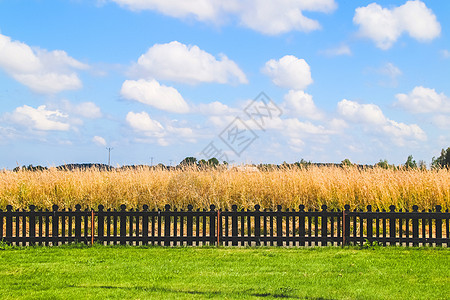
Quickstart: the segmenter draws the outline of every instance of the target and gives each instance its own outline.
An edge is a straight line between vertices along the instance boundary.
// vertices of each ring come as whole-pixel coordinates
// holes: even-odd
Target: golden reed
[[[128,208],[142,208],[142,204],[147,204],[152,208],[163,208],[165,204],[184,209],[190,204],[197,208],[208,208],[211,203],[223,209],[230,209],[232,204],[237,204],[239,208],[252,209],[255,204],[260,204],[262,208],[275,208],[278,204],[286,208],[297,208],[301,204],[312,209],[319,209],[323,203],[331,209],[342,209],[345,204],[350,204],[352,208],[364,208],[370,204],[373,208],[386,209],[391,205],[404,209],[410,209],[415,203],[421,209],[430,209],[439,204],[445,209],[450,208],[450,171],[446,169],[436,170],[387,170],[379,168],[367,169],[313,166],[308,168],[291,168],[287,167],[270,171],[243,171],[220,169],[203,170],[193,167],[171,170],[143,167],[135,169],[104,171],[93,169],[69,171],[62,171],[52,168],[48,170],[35,172],[27,171],[0,171],[0,208],[4,209],[9,204],[16,208],[27,208],[31,203],[40,208],[50,208],[55,203],[61,208],[72,208],[79,203],[85,208],[96,208],[100,203],[107,208],[117,208],[122,204],[126,204]]]

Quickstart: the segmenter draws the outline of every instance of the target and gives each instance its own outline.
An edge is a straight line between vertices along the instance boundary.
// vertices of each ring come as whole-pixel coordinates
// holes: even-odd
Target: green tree
[[[380,158],[380,161],[375,165],[377,166],[384,169],[389,169],[390,166],[389,165],[388,161],[386,159],[382,160]]]
[[[432,168],[450,168],[450,148],[449,146],[446,150],[444,149],[441,150],[441,155],[437,158],[433,157],[432,160],[432,165],[431,163]]]
[[[353,163],[347,158],[345,159],[342,161],[341,160],[341,165],[344,166],[349,167],[353,165]]]
[[[214,157],[208,160],[208,165],[212,167],[216,167],[220,164],[218,159]]]
[[[195,165],[197,161],[198,160],[194,157],[187,157],[185,158],[181,161],[179,165],[185,166],[188,165]]]
[[[405,163],[404,167],[407,169],[415,169],[417,168],[417,164],[415,160],[414,160],[412,155],[409,155],[406,162]]]

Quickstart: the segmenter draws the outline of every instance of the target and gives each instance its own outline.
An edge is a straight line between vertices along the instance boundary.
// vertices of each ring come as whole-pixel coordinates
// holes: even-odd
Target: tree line
[[[165,165],[160,163],[156,166],[140,165],[128,165],[116,168],[105,164],[94,163],[72,164],[67,164],[56,167],[59,170],[65,171],[94,168],[102,171],[144,168],[161,168],[169,170],[189,166],[196,166],[201,169],[224,167],[228,167],[228,162],[224,161],[222,163],[215,157],[207,160],[203,159],[198,160],[194,157],[190,156],[185,158],[175,167]],[[274,164],[259,164],[255,166],[262,170],[272,169],[284,167],[298,167],[303,168],[313,166],[327,166],[348,167],[353,166],[361,168],[368,168],[379,167],[385,169],[427,169],[427,165],[424,161],[420,160],[416,162],[411,154],[407,158],[405,163],[397,166],[389,163],[386,159],[380,161],[374,165],[362,165],[353,163],[347,158],[341,161],[341,163],[315,163],[302,159],[294,163],[288,163],[284,162],[280,165]],[[433,169],[440,169],[445,168],[450,169],[450,146],[446,149],[442,149],[440,154],[437,158],[433,156],[430,168]],[[22,167],[18,166],[13,169],[13,171],[40,171],[47,170],[49,167],[28,165],[28,166],[23,165]]]

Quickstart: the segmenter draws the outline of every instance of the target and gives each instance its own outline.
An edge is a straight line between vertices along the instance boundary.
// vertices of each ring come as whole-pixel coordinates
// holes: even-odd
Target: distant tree
[[[214,157],[208,160],[208,165],[212,167],[216,167],[220,165],[218,164],[220,164],[218,159]]]
[[[21,167],[18,166],[13,169],[14,172],[17,172],[21,170],[24,171],[33,171],[33,172],[37,171],[41,171],[48,170],[48,168],[47,167],[39,166],[41,165],[36,166],[30,165],[26,166],[24,165]]]
[[[295,165],[300,168],[304,168],[305,166],[305,168],[311,165],[312,164],[311,161],[307,161],[302,158],[299,162],[294,163],[294,165]]]
[[[188,165],[195,165],[197,163],[197,159],[194,157],[187,157],[185,158],[181,161],[179,165],[185,166]]]
[[[344,166],[345,166],[349,167],[353,165],[353,163],[347,158],[345,159],[342,161],[341,160],[341,165]]]
[[[441,155],[437,158],[434,157],[433,156],[431,165],[433,169],[439,168],[450,168],[450,148],[449,146],[446,150],[444,149],[441,150]]]
[[[414,160],[412,155],[409,155],[406,162],[405,161],[404,167],[407,169],[415,169],[417,168],[417,164],[415,160]]]
[[[384,169],[389,169],[390,166],[389,165],[388,161],[386,159],[382,160],[380,158],[380,161],[375,165],[377,166]]]

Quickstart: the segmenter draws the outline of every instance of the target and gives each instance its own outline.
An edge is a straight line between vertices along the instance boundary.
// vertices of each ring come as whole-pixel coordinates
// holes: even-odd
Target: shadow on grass
[[[232,296],[236,294],[232,292],[208,291],[200,291],[184,290],[180,290],[158,287],[134,286],[133,287],[113,286],[107,286],[103,285],[97,286],[83,286],[69,285],[68,288],[91,289],[114,289],[127,291],[128,290],[150,292],[165,293],[184,294],[195,295],[212,296],[210,295],[219,296]],[[301,297],[293,295],[288,295],[286,292],[280,291],[280,293],[252,293],[249,291],[242,291],[241,295],[246,294],[250,296],[266,298],[275,298],[298,299],[325,300],[333,300],[327,298],[317,297]],[[293,290],[288,289],[292,292]]]

